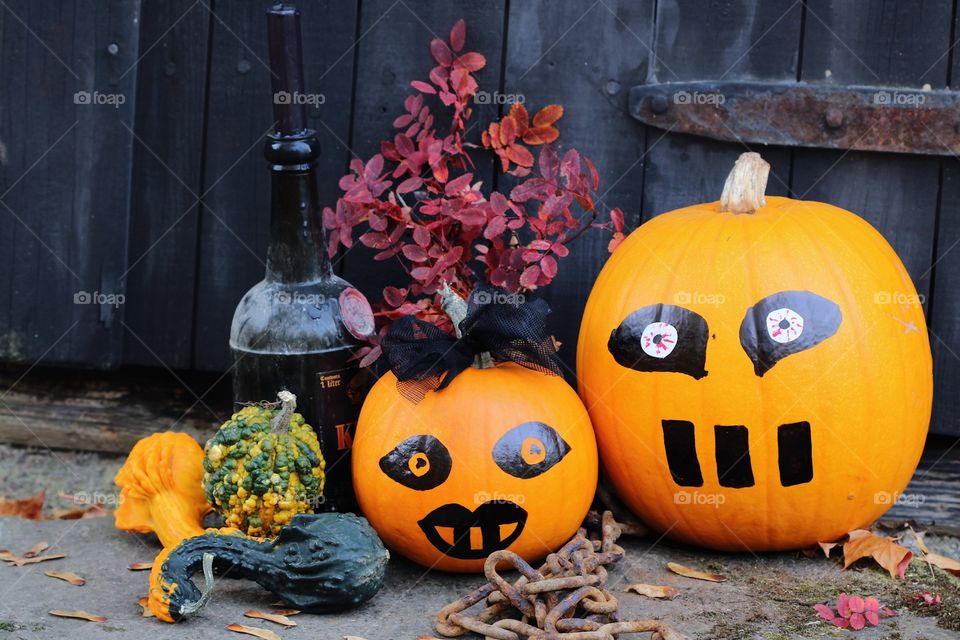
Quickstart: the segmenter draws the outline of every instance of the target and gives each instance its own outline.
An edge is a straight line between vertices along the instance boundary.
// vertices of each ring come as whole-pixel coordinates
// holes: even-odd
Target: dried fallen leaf
[[[83,611],[50,610],[49,614],[54,616],[68,618],[80,619],[92,622],[106,622],[107,618],[103,616],[93,614]]]
[[[20,559],[19,557],[9,551],[9,550],[4,549],[0,551],[0,561],[3,561],[13,563]]]
[[[149,608],[148,597],[145,596],[138,599],[138,604],[142,609],[141,616],[147,618],[151,617],[155,617],[153,613]]]
[[[153,562],[138,562],[134,563],[131,563],[128,567],[129,570],[134,571],[151,570],[153,566]]]
[[[640,595],[651,598],[662,599],[673,599],[679,595],[680,591],[674,587],[653,585],[638,583],[627,585],[625,591],[629,592],[632,591]]]
[[[37,556],[49,547],[49,544],[44,541],[43,542],[39,542],[32,546],[29,550],[24,553],[24,558],[31,558]]]
[[[84,578],[73,572],[53,571],[47,571],[44,575],[62,580],[63,580],[74,586],[83,586],[86,581]]]
[[[30,558],[18,558],[12,561],[13,566],[21,567],[27,565],[53,560],[61,559],[65,557],[65,554],[52,554],[44,556],[38,556]]]
[[[100,504],[85,506],[75,506],[67,508],[59,508],[51,510],[50,515],[48,519],[59,520],[72,520],[97,517],[103,517],[111,513]]]
[[[0,498],[0,516],[12,516],[35,520],[42,520],[42,512],[45,496],[45,489],[36,494],[21,500],[9,500]]]
[[[685,577],[714,582],[724,582],[727,578],[722,575],[699,571],[673,562],[669,562],[666,567],[672,572]]]
[[[291,609],[274,609],[271,613],[275,615],[288,616],[296,615],[301,613],[301,610]]]
[[[267,613],[254,610],[248,610],[243,614],[247,617],[265,620],[288,627],[297,626],[297,623],[289,619],[286,615],[274,613]]]
[[[233,623],[226,626],[226,629],[238,633],[246,634],[260,638],[263,640],[283,640],[276,633],[270,630],[264,629]]]
[[[844,564],[845,569],[862,558],[871,557],[894,578],[898,577],[903,580],[906,569],[913,556],[912,552],[898,544],[891,538],[874,534],[866,530],[856,530],[849,533],[849,540],[843,544]]]
[[[940,568],[956,576],[960,576],[960,562],[947,556],[931,552],[925,543],[923,538],[923,534],[919,534],[911,528],[911,531],[922,554],[922,559],[932,565]]]
[[[822,550],[825,556],[828,558],[830,557],[830,553],[834,548],[838,546],[839,543],[835,542],[819,542],[817,543]]]

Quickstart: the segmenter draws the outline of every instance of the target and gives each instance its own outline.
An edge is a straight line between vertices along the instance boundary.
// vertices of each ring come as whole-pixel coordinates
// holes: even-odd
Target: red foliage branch
[[[619,209],[609,210],[609,220],[598,223],[599,175],[592,162],[572,148],[559,155],[551,145],[560,135],[555,125],[564,114],[561,105],[548,105],[530,118],[523,104],[514,104],[507,116],[488,125],[478,146],[464,140],[478,86],[473,74],[486,66],[483,54],[463,51],[467,31],[463,19],[454,24],[447,42],[435,37],[429,49],[437,65],[429,72],[429,81],[411,81],[416,93],[404,99],[405,113],[394,119],[394,139],[381,142],[381,151],[365,163],[356,157],[339,184],[343,192],[334,209],[324,208],[323,222],[328,234],[328,252],[333,257],[341,246],[351,248],[356,240],[377,251],[374,260],[396,259],[411,281],[404,287],[386,286],[377,314],[381,337],[393,319],[411,313],[451,331],[450,321],[441,310],[438,290],[444,281],[462,293],[469,293],[481,279],[515,293],[525,293],[549,284],[558,274],[558,260],[569,255],[568,245],[590,227],[611,231],[610,252],[623,238],[623,216]],[[503,172],[519,179],[508,195],[493,190],[486,197],[473,173],[475,165],[471,152],[492,151],[497,155]],[[428,100],[451,110],[449,131],[439,134]],[[378,336],[357,354],[366,366],[380,356]],[[541,147],[536,160],[529,147]],[[471,262],[478,261],[484,268],[475,270]],[[574,216],[574,206],[583,213]]]

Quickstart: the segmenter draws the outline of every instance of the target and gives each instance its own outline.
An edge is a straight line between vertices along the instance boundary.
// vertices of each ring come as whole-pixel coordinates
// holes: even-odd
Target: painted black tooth
[[[735,488],[743,488],[755,485],[750,456],[748,429],[742,425],[715,425],[715,450],[719,484],[724,487]]]
[[[703,486],[702,474],[695,446],[695,429],[693,423],[685,420],[662,420],[662,426],[667,463],[675,483],[680,486]]]
[[[781,484],[785,487],[811,482],[813,475],[812,446],[810,422],[805,421],[785,424],[778,427],[778,461]]]

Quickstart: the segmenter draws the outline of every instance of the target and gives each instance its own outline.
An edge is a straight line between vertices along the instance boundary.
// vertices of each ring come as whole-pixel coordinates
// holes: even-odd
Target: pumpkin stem
[[[725,182],[720,201],[720,212],[727,212],[752,214],[758,209],[767,205],[764,196],[770,169],[770,165],[756,152],[747,152],[740,155]]]
[[[185,617],[199,613],[205,606],[212,596],[214,584],[213,565],[214,555],[210,553],[204,553],[202,557],[202,565],[205,584],[201,596],[196,602],[190,603],[185,603],[179,612]]]
[[[460,326],[461,322],[466,318],[468,307],[466,301],[450,288],[448,283],[444,282],[440,291],[441,297],[441,308],[450,318],[454,327],[455,332],[457,339],[462,338],[462,332]],[[489,352],[484,352],[477,355],[472,366],[481,369],[493,367],[494,363]]]
[[[286,433],[289,429],[291,420],[296,408],[296,396],[287,390],[283,390],[278,393],[278,398],[281,404],[281,408],[274,416],[271,422],[271,429],[273,433],[280,434]]]

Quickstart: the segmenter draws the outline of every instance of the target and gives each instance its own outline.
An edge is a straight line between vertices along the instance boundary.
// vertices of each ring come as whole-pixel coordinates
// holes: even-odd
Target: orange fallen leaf
[[[92,622],[97,622],[102,623],[108,620],[106,617],[89,613],[84,611],[76,611],[50,610],[49,614],[58,617],[80,619]]]
[[[75,506],[67,508],[58,508],[52,510],[48,519],[59,520],[71,520],[98,517],[109,515],[109,511],[99,504],[85,506]]]
[[[74,586],[83,586],[86,581],[84,578],[73,572],[51,571],[47,571],[44,575],[58,579],[63,580]]]
[[[673,562],[669,562],[666,567],[672,572],[685,577],[714,582],[724,582],[727,578],[722,575],[699,571]]]
[[[629,592],[632,591],[640,595],[651,598],[662,599],[673,599],[679,595],[680,591],[674,587],[653,585],[637,583],[627,585],[625,591]]]
[[[151,617],[155,617],[153,613],[149,608],[148,597],[145,596],[138,599],[138,604],[142,609],[141,616],[147,618]]]
[[[138,562],[132,563],[127,568],[132,571],[151,570],[153,566],[153,562]]]
[[[0,551],[0,561],[3,561],[13,563],[20,559],[20,558],[8,550],[4,549]]]
[[[45,496],[45,490],[41,490],[39,493],[21,500],[9,500],[0,498],[0,516],[7,516],[20,517],[33,520],[41,520]]]
[[[276,633],[270,630],[264,629],[233,623],[226,626],[226,629],[238,633],[246,634],[260,638],[263,640],[283,640]]]
[[[297,626],[297,623],[289,619],[286,615],[275,613],[267,613],[254,610],[248,610],[243,614],[247,617],[265,620],[288,627]]]
[[[31,558],[37,556],[49,547],[49,544],[44,541],[43,542],[39,542],[32,546],[29,550],[24,553],[24,558]]]
[[[940,568],[956,576],[960,577],[960,562],[947,556],[931,552],[925,543],[923,536],[915,531],[910,527],[918,547],[922,554],[922,559],[932,565]]]
[[[891,538],[874,534],[866,530],[855,530],[848,534],[849,538],[847,542],[843,543],[844,565],[844,570],[862,558],[871,557],[893,577],[898,577],[903,580],[906,569],[913,556],[912,552],[895,542]]]
[[[839,543],[835,542],[819,542],[817,543],[822,550],[825,556],[828,558],[830,557],[830,553],[834,548],[838,546]]]
[[[64,554],[52,554],[44,556],[37,556],[30,558],[18,558],[12,561],[13,566],[21,567],[27,565],[53,560],[61,559],[67,556]]]
[[[271,613],[276,615],[289,616],[300,614],[301,612],[300,610],[292,609],[274,609]]]

